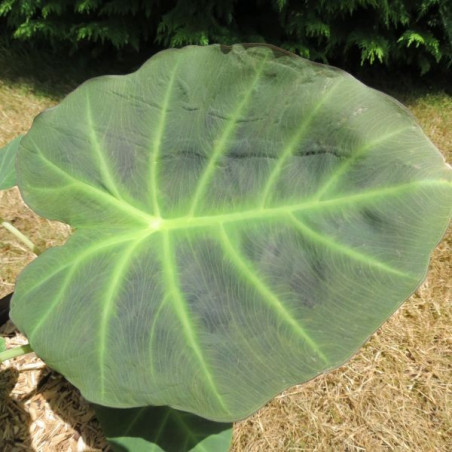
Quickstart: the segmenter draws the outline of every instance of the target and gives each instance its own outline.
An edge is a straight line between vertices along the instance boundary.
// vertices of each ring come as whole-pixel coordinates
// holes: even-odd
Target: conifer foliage
[[[0,0],[0,17],[9,34],[17,39],[44,42],[54,47],[69,48],[73,51],[90,49],[96,52],[112,48],[137,51],[146,46],[177,47],[189,44],[205,45],[217,42],[228,44],[236,42],[268,42],[287,49],[314,60],[347,66],[380,64],[391,67],[401,65],[415,67],[423,74],[435,68],[446,69],[452,67],[452,5],[443,0],[252,0],[245,2],[232,0]]]

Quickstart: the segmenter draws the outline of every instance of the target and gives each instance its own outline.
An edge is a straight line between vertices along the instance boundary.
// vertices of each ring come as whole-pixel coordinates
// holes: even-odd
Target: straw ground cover
[[[446,450],[452,439],[452,377],[452,341],[450,334],[452,320],[451,297],[451,235],[450,231],[434,254],[427,280],[393,317],[379,330],[359,353],[346,365],[305,385],[292,388],[279,396],[252,417],[236,424],[233,451],[313,451]],[[101,450],[106,448],[92,411],[73,388],[31,354],[11,362],[0,369],[0,450],[47,450],[56,451]],[[45,83],[45,76],[23,78],[24,71],[12,64],[9,55],[0,53],[0,146],[29,128],[33,117],[42,110],[56,103],[61,95],[78,82],[69,78],[58,80],[49,69],[50,80]],[[443,92],[405,96],[396,92],[415,114],[429,137],[451,160],[452,154],[452,98]],[[67,226],[38,218],[23,205],[16,188],[0,194],[0,215],[28,235],[41,248],[62,244],[70,232]],[[0,230],[0,297],[13,290],[16,275],[34,256],[4,230]],[[27,340],[16,332],[9,323],[0,332],[8,336],[7,345],[24,344]]]

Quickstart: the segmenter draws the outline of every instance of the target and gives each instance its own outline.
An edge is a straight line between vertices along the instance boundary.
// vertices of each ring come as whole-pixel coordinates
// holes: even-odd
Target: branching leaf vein
[[[274,293],[263,281],[256,273],[251,264],[239,252],[231,241],[223,225],[220,235],[224,251],[229,257],[231,261],[236,267],[239,273],[244,276],[262,297],[262,300],[290,327],[292,331],[302,339],[312,351],[314,351],[327,365],[329,361],[317,344],[303,327],[293,316]]]
[[[174,251],[170,235],[167,231],[163,231],[163,255],[162,257],[167,287],[168,294],[172,296],[174,311],[180,322],[188,344],[192,350],[200,366],[202,372],[211,391],[219,403],[226,412],[230,412],[217,388],[211,371],[202,351],[196,332],[196,328],[191,317],[186,301],[181,290],[176,271],[177,266],[174,257]]]

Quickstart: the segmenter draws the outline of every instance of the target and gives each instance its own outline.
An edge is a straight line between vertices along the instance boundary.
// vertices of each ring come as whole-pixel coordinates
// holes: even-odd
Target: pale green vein
[[[188,214],[188,216],[194,216],[199,202],[203,195],[209,182],[213,175],[218,162],[224,153],[229,143],[230,138],[235,133],[237,124],[240,118],[246,110],[251,99],[254,91],[260,80],[267,58],[263,58],[262,61],[256,71],[253,79],[245,94],[242,98],[223,131],[221,135],[215,142],[213,152],[200,178],[196,188]]]
[[[318,101],[315,107],[311,110],[309,114],[305,116],[296,133],[292,137],[280,155],[271,173],[263,190],[260,206],[263,208],[272,189],[277,180],[280,175],[285,163],[297,148],[297,146],[304,137],[309,129],[308,129],[312,122],[316,117],[318,112],[336,90],[340,83],[344,79],[339,79]]]
[[[203,451],[208,452],[212,452],[206,450],[204,446],[199,444],[199,434],[197,435],[193,430],[193,426],[190,425],[190,421],[186,422],[185,418],[188,416],[194,416],[190,413],[183,413],[176,410],[173,410],[172,414],[175,421],[179,426],[186,434],[184,448],[183,450],[188,450],[188,446],[190,445],[190,440],[192,443],[192,445],[196,445],[196,450],[200,452]],[[211,421],[206,421],[207,422],[213,422]]]
[[[99,361],[99,381],[100,385],[99,392],[100,397],[103,398],[105,394],[105,388],[104,384],[106,379],[105,373],[106,369],[105,362],[108,350],[109,321],[115,316],[115,305],[116,295],[120,292],[120,288],[124,281],[128,267],[136,249],[147,237],[147,235],[136,239],[129,244],[126,249],[121,252],[121,256],[117,260],[116,264],[110,271],[108,281],[109,284],[102,296],[102,300],[100,300],[101,312],[100,322],[98,327],[99,337],[98,345]]]
[[[333,174],[329,176],[325,184],[319,188],[315,194],[315,199],[320,200],[326,192],[332,188],[339,181],[342,176],[350,167],[354,165],[361,156],[370,149],[410,129],[406,127],[405,128],[393,131],[382,136],[378,139],[368,143],[364,145],[356,150],[352,151],[350,157],[345,160],[336,170]]]
[[[362,262],[367,266],[377,268],[382,271],[396,275],[404,278],[415,279],[413,276],[390,266],[385,263],[378,260],[371,256],[367,255],[349,247],[339,243],[330,237],[320,234],[315,231],[302,222],[291,213],[289,216],[294,225],[304,236],[309,238],[313,242],[321,243],[333,252],[344,255],[358,262]]]
[[[156,444],[160,438],[166,433],[165,428],[171,415],[172,409],[168,407],[166,412],[163,418],[159,419],[160,423],[158,430],[156,432],[154,441]]]
[[[232,243],[224,227],[222,225],[220,235],[222,244],[224,250],[241,275],[243,275],[262,297],[263,301],[289,326],[307,345],[311,350],[315,353],[327,364],[329,364],[329,360],[309,334],[287,309],[279,299],[273,292],[262,280],[256,273],[251,264],[245,260]]]
[[[152,144],[152,152],[150,162],[150,181],[151,197],[154,215],[160,217],[160,208],[158,200],[158,185],[157,180],[158,176],[157,167],[160,156],[163,136],[165,132],[166,126],[167,113],[171,98],[178,65],[176,64],[173,69],[165,94],[162,107],[158,125],[156,130],[156,134]]]
[[[89,134],[95,153],[99,166],[101,176],[104,183],[107,188],[114,197],[120,200],[123,199],[120,191],[117,187],[114,179],[112,176],[111,171],[101,147],[99,138],[96,132],[96,127],[92,116],[92,112],[89,97],[87,97],[86,110],[86,117],[88,122],[88,126]]]
[[[125,437],[126,436],[132,431],[133,427],[137,424],[139,420],[143,415],[149,407],[143,407],[139,409],[137,413],[129,423],[126,429],[121,433],[121,437]]]
[[[385,187],[381,187],[360,192],[360,193],[346,195],[335,198],[320,200],[317,197],[317,193],[309,202],[305,203],[305,206],[300,205],[300,209],[292,209],[295,210],[301,210],[313,208],[314,209],[318,208],[339,207],[346,205],[354,205],[380,199],[386,201],[392,197],[398,196],[404,193],[414,192],[426,188],[437,188],[444,187],[452,188],[452,183],[444,179],[426,179],[424,180],[411,182]]]
[[[72,276],[78,268],[78,261],[76,260],[72,266],[63,278],[63,280],[56,294],[53,294],[52,301],[49,305],[45,313],[40,315],[39,320],[35,324],[32,330],[29,331],[28,336],[30,342],[33,342],[33,338],[45,323],[48,318],[52,312],[55,312],[56,307],[60,304],[67,289],[70,284]],[[32,290],[34,291],[46,281],[50,279],[53,276],[61,272],[66,268],[69,267],[69,264],[61,268],[58,271],[51,275],[47,275],[38,285],[33,286]]]
[[[211,391],[223,409],[229,413],[229,410],[217,388],[212,374],[206,361],[204,356],[195,331],[196,327],[193,322],[185,299],[181,291],[176,268],[177,268],[174,256],[174,252],[171,241],[170,235],[167,231],[163,231],[163,256],[162,256],[164,272],[167,288],[167,293],[172,295],[173,307],[176,314],[181,324],[182,330],[187,340],[187,343],[193,351]]]
[[[45,157],[41,150],[34,144],[40,153],[39,155],[54,171],[62,176],[67,180],[71,181],[82,191],[89,194],[95,198],[102,200],[106,205],[112,205],[117,209],[134,218],[140,223],[149,225],[156,221],[156,217],[152,216],[140,209],[139,209],[124,201],[119,200],[110,194],[94,186],[71,175],[62,169],[53,162]]]
[[[353,207],[361,204],[365,204],[370,201],[377,202],[387,202],[393,197],[431,187],[436,188],[445,187],[452,188],[452,184],[445,180],[424,180],[381,188],[374,189],[330,199],[320,200],[309,198],[298,203],[283,205],[279,207],[274,207],[262,209],[252,209],[230,213],[207,216],[189,217],[181,217],[172,219],[162,220],[160,228],[166,230],[184,229],[206,227],[215,227],[221,224],[241,222],[266,219],[273,220],[291,213],[306,211],[311,211],[327,209],[331,210],[336,208]]]
[[[252,348],[248,339],[246,336],[246,331],[242,328],[238,328],[236,332],[234,333],[237,337],[239,334],[242,339],[243,347],[247,348],[251,354],[255,354],[256,350],[252,349]],[[191,252],[192,250],[193,259],[194,263],[201,269],[201,263],[198,257],[195,249],[192,242],[189,241]],[[209,287],[209,281],[204,271],[199,272],[199,276],[201,279],[201,285],[205,287]],[[256,355],[255,358],[262,366],[262,368],[266,368],[268,365],[268,361],[265,361],[260,355]],[[225,299],[228,299],[228,294],[225,292]],[[212,278],[216,278],[216,273],[214,273]]]
[[[152,318],[152,324],[149,335],[149,359],[150,363],[149,368],[149,375],[154,376],[154,360],[153,345],[155,334],[156,327],[158,324],[158,320],[163,308],[167,302],[169,298],[168,294],[165,294],[160,304]],[[159,352],[158,348],[156,352]]]
[[[137,234],[130,234],[128,235],[123,235],[118,240],[118,237],[110,238],[95,244],[95,246],[84,247],[82,252],[79,254],[72,254],[72,258],[66,261],[65,265],[58,267],[56,271],[47,274],[43,277],[40,278],[39,282],[31,287],[26,294],[28,296],[41,287],[49,280],[58,274],[70,267],[69,272],[65,275],[62,283],[57,293],[52,296],[52,301],[49,305],[45,313],[41,315],[34,327],[30,332],[28,336],[31,339],[44,324],[51,313],[55,311],[56,306],[61,302],[63,294],[66,290],[68,285],[71,281],[71,277],[83,262],[92,255],[100,251],[105,248],[113,247],[132,240],[137,240]],[[147,230],[144,236],[149,236],[150,234]],[[70,246],[69,242],[68,244],[64,246]],[[50,253],[55,251],[49,250]],[[70,239],[73,240],[75,236]],[[44,258],[45,254],[41,257]]]

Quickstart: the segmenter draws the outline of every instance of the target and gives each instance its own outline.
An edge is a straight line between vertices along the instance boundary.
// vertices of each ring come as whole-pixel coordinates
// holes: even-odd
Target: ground
[[[233,452],[246,451],[447,451],[452,443],[452,345],[451,260],[452,234],[450,230],[433,254],[426,280],[411,297],[371,338],[355,357],[345,365],[304,385],[290,388],[251,417],[234,425]],[[52,372],[34,355],[28,355],[4,364],[0,370],[0,444],[3,451],[91,451],[108,450],[93,414],[75,389],[60,376]],[[49,69],[26,77],[26,63],[12,64],[8,54],[0,51],[0,147],[30,127],[33,117],[44,109],[54,104],[80,80],[71,74],[62,81],[47,76]],[[452,156],[452,97],[438,87],[409,91],[395,87],[390,91],[410,108],[429,137],[450,162]],[[33,239],[38,246],[47,247],[62,244],[70,232],[68,226],[38,218],[23,203],[16,188],[0,193],[0,217],[10,222]],[[0,228],[0,297],[12,291],[17,273],[35,257],[4,229]],[[26,343],[26,339],[15,331],[9,323],[0,332],[7,336],[8,346]]]

